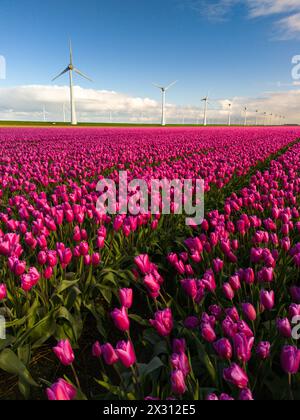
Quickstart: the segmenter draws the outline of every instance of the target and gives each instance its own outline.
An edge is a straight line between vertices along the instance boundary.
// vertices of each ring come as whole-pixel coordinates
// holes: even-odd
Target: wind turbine
[[[264,112],[263,116],[264,115],[263,125],[265,126],[266,124],[267,112]]]
[[[258,115],[259,111],[257,109],[256,111],[256,115],[255,124],[257,127],[258,123]]]
[[[273,115],[271,112],[270,117],[270,124],[272,127],[273,119]]]
[[[229,108],[228,121],[228,126],[231,126],[231,119],[232,107],[232,103],[230,103],[228,104]]]
[[[77,125],[77,122],[76,111],[74,94],[73,81],[73,72],[90,81],[92,81],[89,77],[84,74],[73,65],[73,59],[72,44],[70,40],[70,62],[68,66],[57,76],[52,80],[52,82],[54,81],[66,73],[69,73],[70,93],[70,97],[71,119],[71,124],[73,125]]]
[[[166,87],[163,87],[156,84],[152,84],[156,87],[161,90],[162,94],[162,118],[161,125],[164,126],[166,125],[165,109],[166,99],[166,93],[171,87],[175,85],[178,81],[174,81]]]
[[[43,107],[43,120],[45,123],[47,119],[46,116],[46,108],[44,104]]]
[[[207,126],[207,114],[208,108],[209,92],[206,97],[205,97],[200,101],[204,102],[204,116],[203,125],[206,126]]]
[[[246,106],[244,109],[245,115],[244,126],[247,126],[247,113],[248,109]]]

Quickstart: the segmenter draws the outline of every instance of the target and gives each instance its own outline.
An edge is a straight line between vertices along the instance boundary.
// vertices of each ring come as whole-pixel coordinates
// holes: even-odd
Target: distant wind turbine
[[[228,105],[229,109],[228,118],[228,126],[231,126],[231,119],[232,107],[232,103],[229,103]]]
[[[156,87],[161,90],[162,94],[162,116],[161,125],[164,126],[166,125],[165,109],[166,101],[166,93],[171,87],[175,85],[178,81],[175,81],[166,87],[163,87],[156,84],[152,84]]]
[[[73,81],[73,72],[90,81],[92,81],[89,77],[84,74],[73,65],[73,59],[72,44],[70,40],[70,62],[68,66],[57,76],[51,81],[54,81],[60,77],[64,74],[69,72],[70,92],[70,97],[71,119],[71,124],[73,125],[77,125],[77,122],[76,111],[74,94]]]
[[[46,114],[46,109],[44,104],[43,107],[43,121],[46,122],[47,121]]]
[[[203,125],[206,126],[207,126],[207,114],[208,108],[209,92],[206,97],[205,97],[200,101],[204,102],[204,116]]]
[[[259,111],[257,109],[256,111],[256,115],[255,124],[257,127],[258,123],[258,115]]]
[[[248,109],[246,106],[244,109],[245,114],[244,125],[245,126],[247,126],[247,113]]]

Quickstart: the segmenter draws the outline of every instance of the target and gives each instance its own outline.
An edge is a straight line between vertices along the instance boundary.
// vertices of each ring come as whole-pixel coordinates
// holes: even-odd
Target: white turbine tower
[[[258,123],[258,115],[259,111],[257,109],[256,111],[256,115],[255,124],[257,127]]]
[[[246,106],[244,109],[245,114],[244,125],[245,126],[247,126],[247,113],[248,109]]]
[[[228,105],[229,109],[228,118],[228,126],[231,126],[231,119],[232,107],[232,103],[229,103]]]
[[[67,104],[63,103],[63,122],[66,123],[66,105]]]
[[[81,71],[74,67],[73,62],[73,58],[72,45],[70,40],[70,62],[69,64],[59,75],[55,77],[52,81],[54,81],[60,77],[64,74],[69,72],[70,93],[70,97],[71,119],[71,124],[73,125],[77,125],[76,111],[74,94],[73,81],[73,72],[90,81],[92,81],[89,77],[82,73]]]
[[[161,125],[164,126],[166,125],[165,109],[166,101],[166,92],[173,86],[178,82],[176,80],[166,87],[163,87],[156,84],[152,84],[156,87],[161,90],[162,94],[162,116]]]
[[[47,120],[46,115],[46,108],[44,104],[43,107],[43,118],[44,124]]]
[[[209,92],[206,97],[205,97],[200,101],[204,102],[204,114],[203,125],[206,126],[207,126],[207,114],[208,108]]]
[[[263,114],[264,116],[263,123],[264,127],[266,124],[267,112],[263,112],[265,113]]]

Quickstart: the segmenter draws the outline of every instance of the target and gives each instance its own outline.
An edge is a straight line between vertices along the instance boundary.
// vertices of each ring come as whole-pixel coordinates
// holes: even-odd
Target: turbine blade
[[[59,78],[60,77],[64,74],[68,72],[69,71],[69,67],[68,67],[65,69],[58,75],[54,78],[53,77],[52,82]]]
[[[153,87],[154,86],[159,89],[163,90],[164,88],[163,87],[158,85],[158,84],[153,83]]]
[[[71,38],[69,42],[70,50],[70,63],[72,66],[73,62],[73,56],[72,43]]]
[[[92,82],[94,81],[79,70],[76,68],[74,68],[74,70],[77,74],[86,79],[90,81],[91,82]]]
[[[173,82],[164,89],[167,90],[171,88],[173,86],[179,82],[177,81],[175,81]]]

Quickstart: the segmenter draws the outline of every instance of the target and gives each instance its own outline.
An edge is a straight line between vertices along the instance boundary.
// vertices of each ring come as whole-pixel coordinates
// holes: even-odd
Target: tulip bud
[[[185,328],[192,330],[197,328],[198,327],[200,322],[198,318],[192,316],[185,319],[184,324]]]
[[[252,349],[254,342],[254,337],[250,338],[248,337],[244,334],[236,334],[234,338],[234,343],[235,353],[238,360],[244,363],[246,363],[251,359],[251,355]]]
[[[215,351],[217,352],[218,356],[225,360],[231,360],[233,353],[231,344],[229,340],[225,338],[224,338],[222,339],[221,339],[215,343],[214,344]]]
[[[246,318],[251,321],[255,321],[257,317],[256,311],[252,304],[246,303],[247,304],[243,304],[242,307],[243,312]]]
[[[201,333],[204,340],[210,343],[214,342],[215,341],[217,337],[212,325],[207,322],[203,323],[202,324],[201,329]]]
[[[230,284],[229,283],[225,283],[223,286],[223,292],[226,298],[231,301],[234,299],[235,294]]]
[[[265,360],[269,358],[270,357],[270,353],[271,345],[269,342],[261,342],[258,346],[256,350],[256,352],[259,358],[263,360]]]
[[[64,366],[68,366],[72,364],[74,362],[75,358],[73,350],[69,341],[70,340],[63,340],[59,342],[58,342],[57,346],[53,348],[53,350],[55,354],[60,361]]]
[[[300,364],[300,352],[297,348],[297,347],[290,346],[286,346],[282,349],[281,358],[281,366],[285,373],[289,374],[293,374],[293,375],[298,373]]]
[[[241,401],[254,401],[254,400],[251,390],[250,390],[246,388],[247,389],[242,390],[240,394],[239,399]]]
[[[108,343],[103,345],[102,344],[101,349],[103,358],[106,364],[110,366],[114,364],[118,361],[118,356],[115,351],[111,344]]]
[[[159,311],[155,313],[155,320],[150,320],[150,324],[155,328],[160,336],[164,337],[170,335],[173,329],[173,319],[172,312],[170,308],[169,308],[162,311]]]
[[[59,381],[51,386],[52,387],[47,388],[46,393],[49,401],[70,401],[75,399],[77,392],[74,386],[70,384],[63,379],[59,379]]]
[[[99,341],[95,342],[92,348],[92,353],[93,357],[98,358],[100,358],[102,354],[102,351],[100,343],[98,342]]]
[[[110,313],[116,327],[117,328],[121,331],[124,332],[129,331],[130,326],[130,322],[128,317],[127,312],[125,307],[122,307],[122,309],[116,309]]]
[[[186,392],[186,388],[185,379],[183,372],[179,370],[175,370],[177,371],[172,372],[171,376],[172,392],[177,395],[182,395]]]
[[[267,310],[270,311],[274,308],[275,304],[275,295],[274,291],[270,291],[270,292],[262,290],[260,293],[260,302],[263,307]]]
[[[92,265],[95,267],[99,265],[101,260],[100,254],[98,253],[93,253],[92,258]]]
[[[7,296],[7,289],[5,284],[0,284],[0,301],[4,300]]]
[[[277,322],[277,327],[279,331],[280,334],[285,338],[291,338],[292,334],[292,330],[291,325],[288,319],[286,318],[284,319],[278,319]]]
[[[122,306],[128,309],[130,309],[133,303],[133,290],[124,288],[119,290],[119,298]]]
[[[244,389],[248,387],[249,380],[246,373],[236,364],[232,364],[229,368],[224,370],[224,380],[234,385],[240,389]]]
[[[126,341],[122,341],[118,343],[115,351],[119,359],[126,368],[130,368],[131,366],[135,364],[136,360],[135,352],[132,344],[131,341],[125,342]]]

